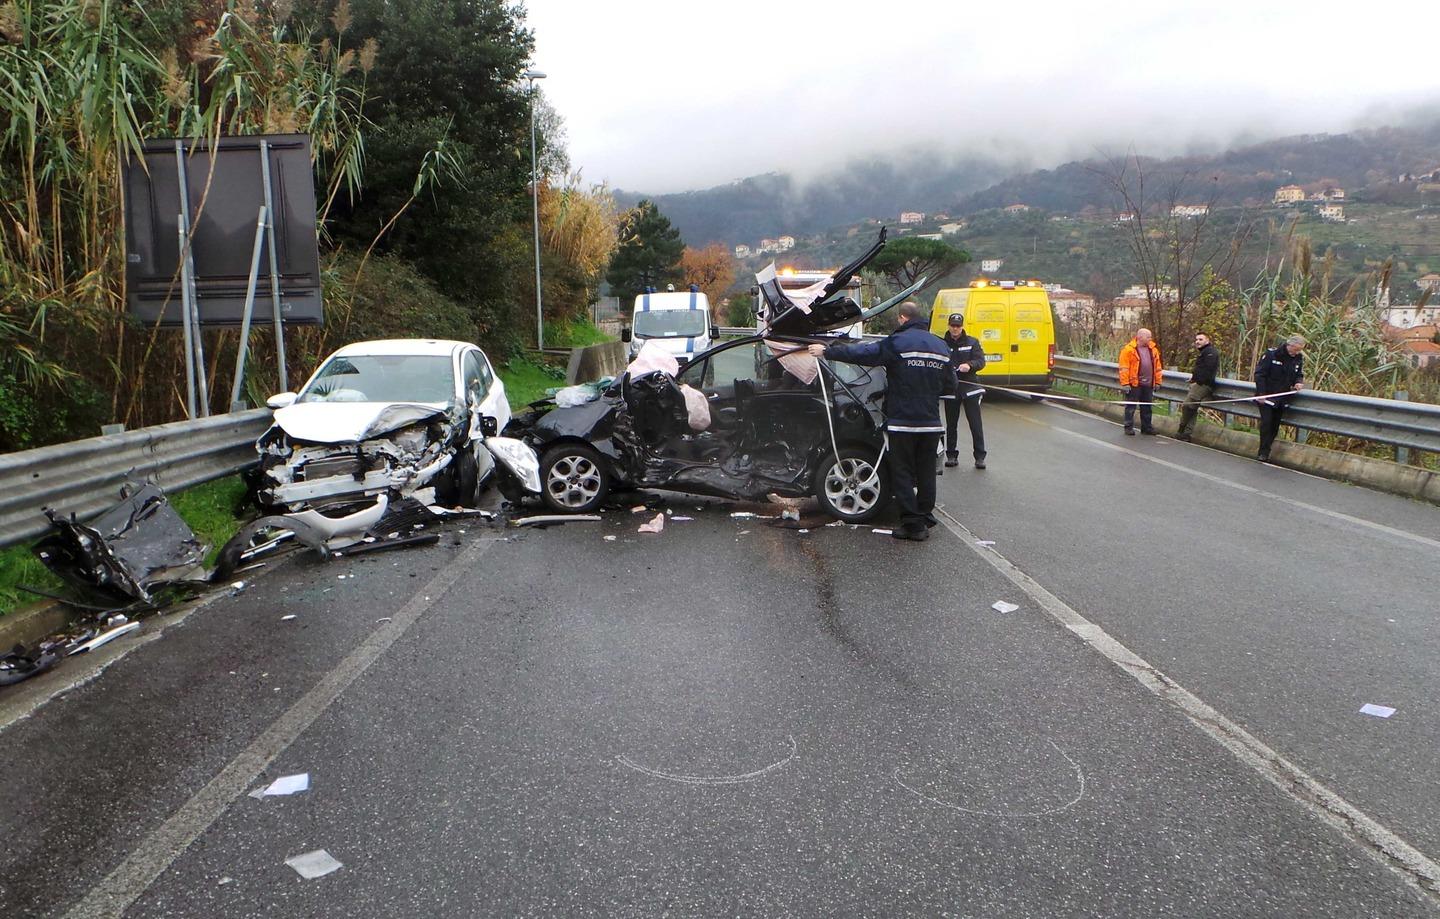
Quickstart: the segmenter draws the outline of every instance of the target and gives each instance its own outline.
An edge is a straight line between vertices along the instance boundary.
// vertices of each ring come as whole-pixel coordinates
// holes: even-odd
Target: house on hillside
[[[1317,210],[1318,215],[1324,220],[1334,222],[1345,222],[1344,209],[1342,205],[1333,203],[1327,203],[1321,205]]]
[[[1416,281],[1416,285],[1422,290],[1434,293],[1440,292],[1440,274],[1432,272],[1421,277]]]
[[[1334,187],[1330,187],[1325,190],[1323,194],[1327,200],[1336,201],[1343,201],[1347,197],[1344,188]]]
[[[1088,321],[1095,313],[1095,300],[1093,296],[1065,288],[1059,288],[1049,293],[1049,298],[1056,315],[1061,321],[1071,325]]]
[[[776,239],[776,251],[787,251],[794,248],[796,242],[793,236],[784,235]]]
[[[777,240],[770,238],[765,238],[760,241],[759,253],[769,253],[777,251]]]
[[[1177,204],[1172,207],[1170,212],[1172,217],[1192,218],[1206,216],[1209,211],[1209,204]]]
[[[1149,308],[1149,301],[1143,298],[1123,297],[1113,299],[1113,308],[1112,329],[1116,331],[1128,332],[1138,328],[1147,316]]]
[[[902,212],[899,216],[899,223],[902,225],[912,225],[922,223],[926,215],[922,212]]]
[[[1002,208],[1006,213],[1015,214],[1026,212],[1031,208],[1027,205],[1019,203],[1015,203]]]
[[[1298,185],[1287,185],[1279,188],[1274,192],[1273,204],[1283,206],[1303,201],[1305,197],[1304,189]]]
[[[1400,343],[1399,348],[1402,359],[1411,367],[1417,369],[1427,369],[1433,367],[1440,367],[1440,345],[1432,340],[1407,340]]]
[[[980,266],[983,273],[992,273],[997,271],[1004,265],[1004,260],[997,258],[983,259]]]
[[[1440,303],[1429,305],[1422,307],[1412,305],[1390,306],[1380,311],[1380,318],[1387,326],[1387,335],[1392,334],[1398,339],[1412,337],[1409,333],[1414,330],[1419,330],[1424,335],[1424,330],[1440,322]]]
[[[923,233],[916,235],[916,238],[929,240],[940,241],[944,238],[941,233]]]
[[[734,256],[737,258],[748,258],[752,253],[751,248],[747,245],[743,244],[739,244],[734,247]]]
[[[1149,301],[1151,290],[1141,283],[1127,288],[1119,295],[1123,299],[1140,299]],[[1154,298],[1158,301],[1175,302],[1178,298],[1178,289],[1168,285],[1164,285],[1153,289]]]
[[[966,222],[962,220],[961,221],[951,222],[940,225],[941,234],[947,236],[956,234],[967,226]]]

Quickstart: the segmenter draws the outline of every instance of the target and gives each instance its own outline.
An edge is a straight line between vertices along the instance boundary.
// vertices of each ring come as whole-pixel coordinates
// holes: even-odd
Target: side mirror
[[[296,393],[288,391],[269,396],[265,404],[272,409],[280,409],[288,406],[294,403],[298,397]]]
[[[632,341],[632,331],[628,326],[621,329],[620,339],[621,341],[627,343]]]
[[[711,325],[709,329],[709,336],[713,342],[713,340],[718,340],[720,336],[719,327],[715,325]]]
[[[480,424],[481,432],[484,437],[493,437],[497,435],[499,431],[498,420],[493,416],[486,415],[481,417]]]

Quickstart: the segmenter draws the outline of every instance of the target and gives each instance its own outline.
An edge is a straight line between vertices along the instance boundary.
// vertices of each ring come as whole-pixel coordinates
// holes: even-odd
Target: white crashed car
[[[519,440],[495,436],[510,420],[511,412],[503,385],[483,352],[473,344],[443,340],[382,340],[349,344],[331,355],[297,393],[280,393],[267,401],[275,411],[273,426],[256,441],[261,463],[251,482],[260,507],[283,514],[297,537],[335,549],[360,539],[402,498],[409,504],[474,507],[491,479],[512,502],[539,491],[538,462],[533,450]],[[262,518],[274,525],[279,518]]]

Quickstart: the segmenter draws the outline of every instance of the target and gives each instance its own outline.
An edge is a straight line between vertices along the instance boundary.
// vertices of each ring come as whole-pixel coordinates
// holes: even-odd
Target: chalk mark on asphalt
[[[1028,423],[1047,428],[1072,437],[1189,475],[1240,491],[1271,499],[1349,524],[1370,529],[1388,535],[1418,543],[1440,551],[1440,541],[1393,527],[1301,501],[1231,480],[1121,446],[1086,434],[1036,419],[1014,411],[1002,410],[1007,414]],[[1093,415],[1062,407],[1060,410],[1094,419]]]
[[[1345,799],[1156,668],[1042,586],[994,548],[976,546],[976,536],[944,508],[936,508],[942,524],[978,556],[1034,600],[1052,618],[1130,676],[1154,696],[1178,709],[1197,727],[1283,793],[1363,849],[1434,901],[1440,893],[1440,864]]]
[[[419,589],[392,618],[377,629],[230,762],[159,827],[152,831],[117,867],[66,914],[68,919],[91,919],[95,917],[120,917],[148,889],[150,885],[252,785],[255,779],[305,731],[425,613],[457,583],[499,539],[481,539],[472,544]]]
[[[657,778],[680,783],[701,786],[738,784],[755,781],[769,774],[783,769],[797,757],[798,749],[793,736],[787,735],[786,739],[790,748],[790,754],[783,759],[755,771],[736,775],[712,776],[684,775],[655,770],[637,763],[623,755],[616,756],[614,761],[627,768]]]
[[[991,811],[968,808],[940,800],[917,789],[906,783],[901,777],[901,767],[897,767],[892,774],[892,779],[901,787],[929,803],[952,810],[969,814],[1005,818],[1031,818],[1049,816],[1069,810],[1083,799],[1086,793],[1086,779],[1083,771],[1077,762],[1053,741],[1047,738],[1047,742],[1068,761],[1075,773],[1078,783],[1078,792],[1074,798],[1061,806],[1032,812],[1023,812]]]

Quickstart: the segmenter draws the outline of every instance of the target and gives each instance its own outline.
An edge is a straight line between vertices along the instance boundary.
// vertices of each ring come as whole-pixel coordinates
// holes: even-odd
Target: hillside
[[[763,237],[783,235],[808,236],[873,217],[897,214],[903,210],[926,210],[987,187],[1024,169],[1021,163],[978,157],[951,159],[929,154],[913,154],[889,160],[857,160],[817,178],[804,180],[782,172],[752,177],[726,185],[683,193],[652,195],[617,189],[616,200],[627,207],[648,196],[680,231],[687,243],[698,246],[717,241],[730,245],[756,242]]]

